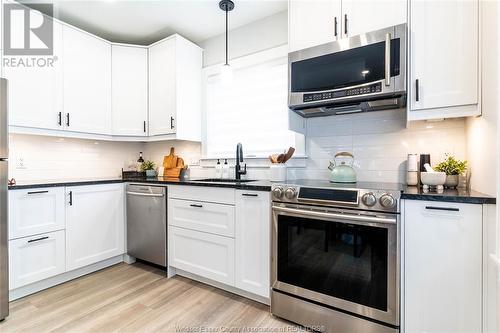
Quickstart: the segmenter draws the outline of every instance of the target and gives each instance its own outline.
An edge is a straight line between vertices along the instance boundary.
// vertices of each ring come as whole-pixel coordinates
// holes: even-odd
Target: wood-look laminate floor
[[[164,273],[154,268],[141,264],[119,264],[114,266],[12,302],[10,306],[10,316],[0,324],[0,332],[130,332],[239,332],[257,328],[256,332],[285,332],[295,328],[292,324],[271,316],[267,306],[222,290],[179,276],[166,280]]]

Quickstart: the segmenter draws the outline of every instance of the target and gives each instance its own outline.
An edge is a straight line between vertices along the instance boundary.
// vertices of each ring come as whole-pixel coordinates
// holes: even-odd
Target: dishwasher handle
[[[133,192],[127,191],[126,194],[131,195],[137,196],[150,197],[164,197],[164,194],[155,194],[147,193]]]

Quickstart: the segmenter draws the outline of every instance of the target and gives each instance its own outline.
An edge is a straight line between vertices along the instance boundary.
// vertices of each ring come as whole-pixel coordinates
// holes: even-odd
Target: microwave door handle
[[[390,76],[391,52],[391,34],[387,32],[386,36],[385,45],[385,86],[390,86],[390,80],[391,76]]]

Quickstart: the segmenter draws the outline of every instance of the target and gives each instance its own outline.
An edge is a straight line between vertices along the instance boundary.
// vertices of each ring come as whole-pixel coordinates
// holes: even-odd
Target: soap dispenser
[[[218,179],[223,177],[222,172],[223,174],[222,170],[223,172],[222,168],[223,168],[220,162],[220,158],[219,160],[218,158],[217,163],[215,167],[215,178],[219,178]]]
[[[227,161],[227,159],[226,158],[223,166],[222,169],[222,177],[223,179],[227,179],[231,178],[229,176],[229,165]]]

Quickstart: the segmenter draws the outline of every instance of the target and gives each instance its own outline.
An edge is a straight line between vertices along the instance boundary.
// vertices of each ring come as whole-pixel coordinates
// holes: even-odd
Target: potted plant
[[[149,160],[145,161],[141,164],[141,171],[146,172],[146,177],[156,177],[155,163]]]
[[[446,154],[447,158],[442,162],[437,165],[434,169],[439,172],[445,172],[447,176],[446,177],[446,181],[444,186],[448,188],[457,188],[459,181],[459,175],[462,175],[467,169],[467,161],[462,161],[458,160],[453,156]]]

